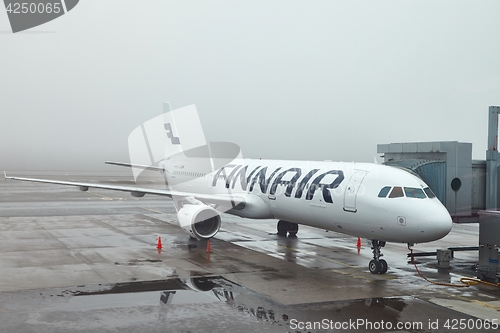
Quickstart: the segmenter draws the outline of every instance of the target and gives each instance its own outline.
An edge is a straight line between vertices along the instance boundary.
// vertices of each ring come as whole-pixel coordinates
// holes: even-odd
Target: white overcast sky
[[[82,0],[75,8],[60,18],[22,33],[12,34],[5,9],[0,7],[0,170],[109,170],[114,167],[102,165],[105,160],[128,161],[127,137],[136,126],[162,113],[162,101],[170,101],[173,108],[196,104],[208,141],[228,141],[240,144],[244,157],[313,160],[373,161],[378,143],[425,141],[457,141],[473,143],[473,159],[485,159],[488,105],[500,105],[500,1],[331,1],[294,1],[288,0],[244,1]]]

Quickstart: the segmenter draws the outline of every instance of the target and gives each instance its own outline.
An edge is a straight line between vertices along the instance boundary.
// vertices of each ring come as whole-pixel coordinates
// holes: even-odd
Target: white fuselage
[[[293,161],[283,160],[256,160],[243,159],[234,161],[222,168],[209,173],[197,172],[193,162],[180,165],[178,161],[164,161],[165,177],[172,190],[226,196],[239,196],[245,198],[245,208],[215,207],[220,211],[248,218],[273,218],[375,240],[406,243],[419,243],[432,241],[442,238],[451,230],[452,222],[448,211],[432,193],[421,179],[401,169],[383,165],[363,163]]]

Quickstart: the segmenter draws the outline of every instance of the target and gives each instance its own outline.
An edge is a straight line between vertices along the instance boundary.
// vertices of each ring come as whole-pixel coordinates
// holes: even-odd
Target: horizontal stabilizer
[[[152,166],[143,165],[126,163],[119,162],[105,161],[105,165],[106,164],[121,166],[135,168],[146,170],[157,171],[162,171],[163,169],[162,167]]]

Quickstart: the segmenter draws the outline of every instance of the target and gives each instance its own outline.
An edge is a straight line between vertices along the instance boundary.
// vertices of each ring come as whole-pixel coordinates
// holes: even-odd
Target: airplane
[[[213,238],[221,228],[221,213],[226,213],[250,219],[277,219],[277,235],[295,237],[301,224],[367,239],[374,255],[367,266],[372,274],[386,274],[388,267],[381,250],[388,242],[407,243],[409,247],[415,244],[437,240],[445,236],[452,230],[452,220],[447,210],[425,182],[415,174],[397,167],[371,163],[316,161],[243,159],[238,146],[231,143],[206,143],[200,132],[201,128],[194,105],[174,110],[164,104],[165,113],[154,120],[139,126],[129,137],[129,151],[132,162],[134,149],[131,140],[143,135],[161,142],[162,156],[148,145],[150,160],[143,163],[105,162],[109,164],[133,168],[134,176],[145,170],[160,171],[165,181],[166,189],[158,189],[139,187],[16,177],[4,175],[6,179],[76,186],[83,191],[93,188],[130,192],[135,198],[149,194],[166,196],[172,199],[176,208],[179,225],[190,237],[200,240]],[[144,135],[144,129],[152,128],[155,123],[155,134]],[[199,138],[193,141],[193,135]]]

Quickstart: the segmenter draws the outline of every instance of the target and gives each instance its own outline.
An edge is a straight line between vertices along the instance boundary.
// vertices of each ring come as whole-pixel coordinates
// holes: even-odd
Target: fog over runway
[[[496,1],[345,1],[262,0],[241,2],[195,0],[187,2],[182,1],[84,0],[62,17],[21,33],[12,34],[6,11],[0,9],[0,105],[4,122],[0,122],[0,170],[106,170],[103,160],[128,161],[127,137],[135,127],[162,113],[162,102],[171,101],[173,109],[196,103],[208,141],[230,141],[239,145],[247,158],[322,160],[373,162],[377,143],[432,141],[472,142],[474,159],[483,159],[486,148],[485,128],[488,105],[499,105],[500,73],[498,58],[500,51],[500,22],[497,18],[500,3]]]

